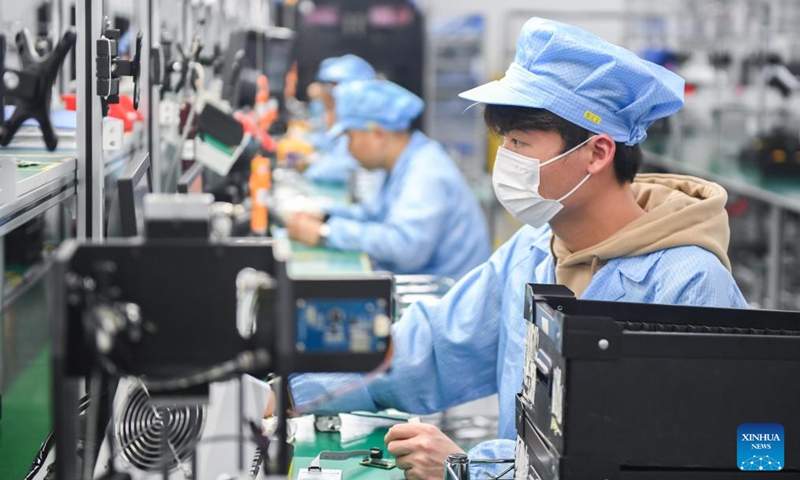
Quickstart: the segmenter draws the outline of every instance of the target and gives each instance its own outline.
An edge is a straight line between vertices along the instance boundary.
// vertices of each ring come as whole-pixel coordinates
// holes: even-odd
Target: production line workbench
[[[46,151],[38,127],[23,126],[8,147],[0,147],[0,158],[16,162],[16,186],[15,199],[0,202],[0,401],[3,409],[0,424],[0,480],[21,478],[25,474],[36,451],[50,429],[49,396],[49,348],[45,285],[44,278],[49,269],[49,260],[46,253],[43,260],[32,265],[5,265],[5,237],[21,226],[52,209],[60,207],[64,209],[60,218],[64,223],[63,233],[69,232],[69,225],[74,213],[73,203],[77,194],[77,179],[78,163],[74,130],[58,130],[59,144],[55,151]],[[105,172],[112,175],[121,171],[141,141],[140,135],[126,132],[121,149],[104,153]]]

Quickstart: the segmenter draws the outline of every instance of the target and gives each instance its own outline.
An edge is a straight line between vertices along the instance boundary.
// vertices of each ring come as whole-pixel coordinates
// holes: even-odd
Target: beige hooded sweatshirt
[[[600,243],[578,252],[571,252],[554,234],[551,241],[551,247],[556,266],[556,282],[567,286],[579,297],[589,284],[593,275],[609,260],[614,258],[638,256],[669,248],[683,246],[698,246],[715,254],[730,272],[731,267],[727,254],[730,233],[727,213],[724,208],[727,201],[727,193],[720,185],[694,177],[668,174],[642,174],[637,176],[631,187],[636,200],[646,213]]]

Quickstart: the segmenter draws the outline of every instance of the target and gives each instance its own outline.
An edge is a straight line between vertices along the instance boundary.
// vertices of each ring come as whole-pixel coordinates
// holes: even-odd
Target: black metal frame
[[[185,172],[183,172],[178,180],[177,187],[177,193],[188,194],[191,185],[198,177],[202,176],[204,169],[203,165],[199,162],[195,161]]]
[[[138,235],[135,201],[135,188],[147,174],[148,188],[152,193],[152,171],[150,167],[150,157],[149,152],[145,152],[138,159],[134,158],[117,180],[121,227],[122,235],[126,237],[134,237]]]
[[[34,119],[39,123],[46,148],[51,151],[57,149],[58,137],[50,119],[50,103],[52,91],[57,76],[66,57],[76,42],[76,29],[70,28],[65,31],[52,52],[41,58],[34,48],[29,31],[23,30],[17,33],[15,41],[22,69],[17,70],[7,69],[4,64],[4,54],[0,56],[0,73],[4,84],[0,91],[0,97],[8,96],[15,98],[16,108],[10,118],[6,120],[3,113],[0,117],[0,145],[7,146],[26,119]],[[17,81],[5,82],[7,76]],[[5,49],[5,38],[2,42]]]

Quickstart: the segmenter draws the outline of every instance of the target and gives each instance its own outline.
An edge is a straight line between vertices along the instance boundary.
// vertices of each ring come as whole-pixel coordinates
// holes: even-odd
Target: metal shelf
[[[0,205],[0,238],[30,220],[43,213],[48,209],[67,200],[75,195],[76,179],[76,158],[65,158],[60,161],[52,162],[54,166],[44,171],[22,179],[18,183],[21,187],[22,194],[18,196],[15,201]]]
[[[76,193],[76,170],[77,160],[73,157],[55,159],[50,156],[39,155],[38,157],[22,156],[27,160],[49,164],[35,172],[26,172],[21,175],[17,183],[18,197],[12,201],[0,205],[0,273],[4,277],[0,277],[0,311],[2,311],[20,296],[46,272],[47,268],[45,264],[35,266],[26,272],[22,283],[6,291],[4,287],[5,268],[4,263],[4,236],[20,226],[42,214],[46,211],[74,197]]]

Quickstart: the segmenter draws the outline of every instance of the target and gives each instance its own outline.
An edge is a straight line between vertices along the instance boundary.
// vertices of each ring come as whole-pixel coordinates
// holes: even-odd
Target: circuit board
[[[357,353],[384,352],[387,347],[387,337],[391,322],[387,310],[387,303],[385,299],[377,298],[349,299],[305,299],[297,301],[297,350],[310,353]]]

